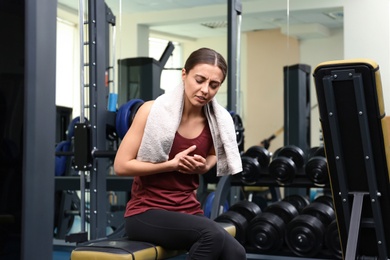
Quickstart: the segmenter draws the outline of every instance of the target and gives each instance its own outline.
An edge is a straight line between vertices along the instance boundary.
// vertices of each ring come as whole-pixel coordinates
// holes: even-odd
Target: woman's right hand
[[[189,168],[188,166],[183,164],[182,162],[183,158],[184,158],[194,151],[195,151],[196,147],[196,145],[193,145],[179,153],[177,153],[173,159],[173,162],[174,160],[176,166],[176,170],[181,173],[191,173],[189,172]]]

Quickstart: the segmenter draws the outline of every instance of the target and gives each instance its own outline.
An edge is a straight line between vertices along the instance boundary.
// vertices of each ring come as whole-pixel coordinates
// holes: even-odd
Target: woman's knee
[[[246,258],[246,251],[243,245],[240,243],[233,237],[228,234],[226,238],[225,239],[224,247],[223,247],[220,259],[230,259],[245,260]]]
[[[237,252],[234,254],[241,255],[246,255],[245,248],[232,236],[222,228],[210,228],[205,231],[203,235],[203,242],[205,243],[209,243],[214,248],[215,252],[220,252],[224,251]]]
[[[238,243],[238,245],[234,247],[233,247],[235,251],[236,257],[234,259],[240,260],[238,259],[242,260],[246,259],[246,251],[243,245],[242,245]]]
[[[203,238],[205,241],[209,241],[209,243],[217,245],[215,246],[217,247],[223,247],[224,242],[227,232],[223,229],[218,228],[209,226],[210,227],[204,230],[203,233]]]

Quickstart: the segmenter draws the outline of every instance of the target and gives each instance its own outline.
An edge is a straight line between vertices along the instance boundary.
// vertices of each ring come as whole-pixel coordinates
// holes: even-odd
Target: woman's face
[[[208,103],[217,93],[221,85],[223,78],[223,74],[219,67],[214,65],[206,64],[199,64],[195,66],[188,72],[184,69],[182,71],[182,79],[184,83],[185,91],[185,95],[192,105],[197,106],[202,106]]]

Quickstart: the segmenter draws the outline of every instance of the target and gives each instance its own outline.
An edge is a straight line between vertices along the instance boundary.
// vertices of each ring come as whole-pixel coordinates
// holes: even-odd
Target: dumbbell
[[[326,227],[325,236],[325,244],[326,248],[331,252],[329,253],[337,259],[342,259],[342,253],[340,240],[338,227],[336,218],[335,220],[334,218],[331,223]],[[325,195],[323,195],[316,198],[315,198],[314,202],[320,202],[330,206],[333,208],[333,200],[331,196]]]
[[[342,252],[340,240],[338,227],[336,218],[328,225],[328,226],[326,230],[325,237],[325,245],[328,250],[329,250],[332,256],[336,257],[336,259],[342,259]]]
[[[216,218],[215,219],[216,222],[231,223],[236,227],[236,233],[235,237],[243,246],[246,241],[246,232],[249,222],[254,218],[261,213],[261,208],[255,203],[247,200],[243,200],[236,203],[230,207],[228,211],[223,213]]]
[[[302,213],[301,212],[305,207],[309,205],[310,202],[309,202],[308,198],[302,195],[296,194],[291,194],[293,195],[289,195],[283,198],[283,201],[286,201],[290,203],[295,206],[295,207],[298,211],[298,213]]]
[[[261,146],[252,146],[245,152],[241,158],[243,169],[239,176],[243,184],[251,185],[255,184],[259,177],[259,176],[269,164],[270,162],[271,155],[268,150]]]
[[[279,251],[283,247],[285,235],[286,225],[294,218],[299,215],[299,210],[295,205],[303,205],[305,200],[298,196],[291,196],[285,200],[279,201],[269,205],[261,214],[252,219],[248,226],[246,239],[248,247],[250,247],[260,253],[271,253]]]
[[[325,150],[323,146],[319,146],[321,147],[312,148],[316,150],[314,150],[310,157],[309,157],[305,166],[305,171],[306,175],[315,185],[319,186],[323,186],[329,183],[328,170],[327,161],[325,155]]]
[[[280,185],[284,185],[292,183],[296,175],[303,166],[305,161],[304,153],[301,148],[293,145],[288,145],[283,147],[277,152],[269,165],[268,169],[269,173],[276,181]]]
[[[244,131],[245,131],[241,117],[233,111],[230,111],[234,124],[236,133],[236,139],[240,154],[243,153],[244,147]]]
[[[333,209],[333,199],[331,195],[321,195],[317,197],[312,201],[315,202],[319,202],[329,206]]]
[[[288,247],[295,255],[303,257],[312,257],[320,253],[324,246],[325,233],[327,227],[335,218],[335,213],[333,207],[329,203],[330,200],[327,200],[323,197],[320,199],[315,200],[302,210],[301,214],[297,216],[287,225],[285,241]]]

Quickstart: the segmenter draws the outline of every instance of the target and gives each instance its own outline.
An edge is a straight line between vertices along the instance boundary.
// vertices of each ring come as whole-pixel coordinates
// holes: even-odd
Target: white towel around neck
[[[177,87],[168,93],[162,95],[157,98],[151,108],[146,124],[140,147],[136,158],[141,161],[158,162],[168,161],[169,156],[175,135],[180,123],[183,109],[184,95],[184,87],[181,82]],[[221,176],[234,174],[242,172],[242,165],[237,143],[235,129],[232,117],[228,111],[217,103],[217,101],[214,97],[205,107],[205,112],[209,125],[217,158],[217,176]]]

